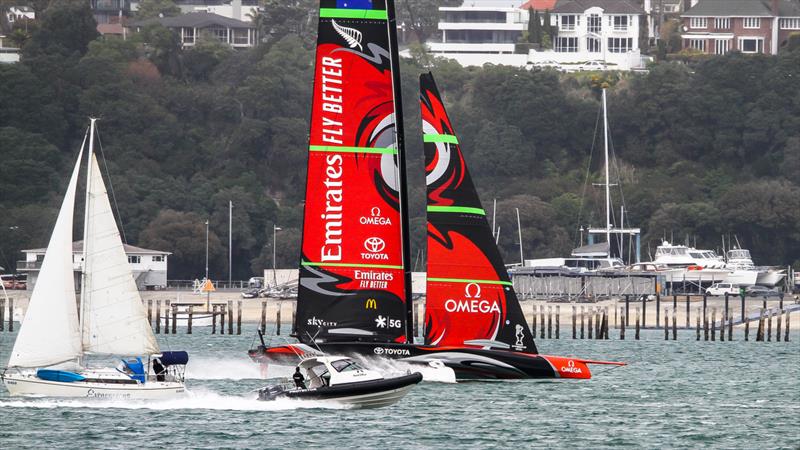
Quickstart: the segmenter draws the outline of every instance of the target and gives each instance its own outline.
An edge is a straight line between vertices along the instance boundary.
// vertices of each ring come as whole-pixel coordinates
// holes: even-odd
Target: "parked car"
[[[750,286],[746,288],[745,295],[749,297],[779,297],[780,293],[775,289],[771,289],[763,286],[756,286]]]
[[[740,289],[739,285],[730,283],[725,283],[723,282],[714,284],[705,290],[706,294],[713,296],[717,296],[724,295],[727,293],[731,295],[739,295]]]
[[[608,69],[606,65],[603,61],[588,61],[581,65],[580,65],[578,70],[583,71],[600,71]]]

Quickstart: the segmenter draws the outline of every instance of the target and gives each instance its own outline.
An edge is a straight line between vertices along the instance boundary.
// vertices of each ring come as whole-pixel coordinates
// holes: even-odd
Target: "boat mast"
[[[606,211],[606,232],[608,248],[608,257],[610,260],[611,254],[611,220],[610,215],[611,211],[610,198],[609,160],[608,145],[608,126],[606,100],[606,91],[605,87],[602,91],[603,118],[604,124],[604,145],[605,167],[605,189]]]
[[[88,293],[88,285],[89,271],[87,267],[89,263],[88,256],[89,215],[90,203],[91,177],[92,158],[94,154],[95,128],[96,118],[90,118],[90,125],[89,148],[87,159],[86,193],[84,209],[83,245],[82,246],[82,264],[81,291],[79,309],[79,329],[81,344],[83,346],[85,315],[85,305],[87,301]],[[83,353],[78,358],[78,366],[82,366]]]
[[[392,84],[395,119],[395,136],[397,155],[397,165],[399,173],[398,200],[401,223],[402,259],[404,276],[406,315],[406,336],[407,342],[413,343],[413,302],[410,261],[410,231],[408,211],[408,204],[403,117],[400,73],[398,47],[396,33],[396,14],[393,0],[386,0],[387,20],[387,28],[390,50],[390,68],[392,72]]]

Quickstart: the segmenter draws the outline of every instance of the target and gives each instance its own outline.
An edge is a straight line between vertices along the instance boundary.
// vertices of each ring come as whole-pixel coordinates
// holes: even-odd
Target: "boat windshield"
[[[342,360],[337,360],[330,363],[334,369],[341,373],[342,372],[357,370],[364,370],[357,363],[351,360],[344,359]]]

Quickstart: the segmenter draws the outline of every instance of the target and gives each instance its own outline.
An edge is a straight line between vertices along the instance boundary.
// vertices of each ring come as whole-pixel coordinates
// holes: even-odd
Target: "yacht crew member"
[[[295,383],[296,387],[302,389],[306,389],[306,386],[304,382],[305,378],[301,372],[299,367],[297,367],[295,372],[292,377]]]

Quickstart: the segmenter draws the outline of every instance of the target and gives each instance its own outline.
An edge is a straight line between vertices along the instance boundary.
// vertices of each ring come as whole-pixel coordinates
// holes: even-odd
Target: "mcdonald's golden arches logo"
[[[370,299],[367,299],[365,305],[365,309],[373,309],[373,310],[377,309],[377,303],[376,299],[372,298],[368,298]]]

